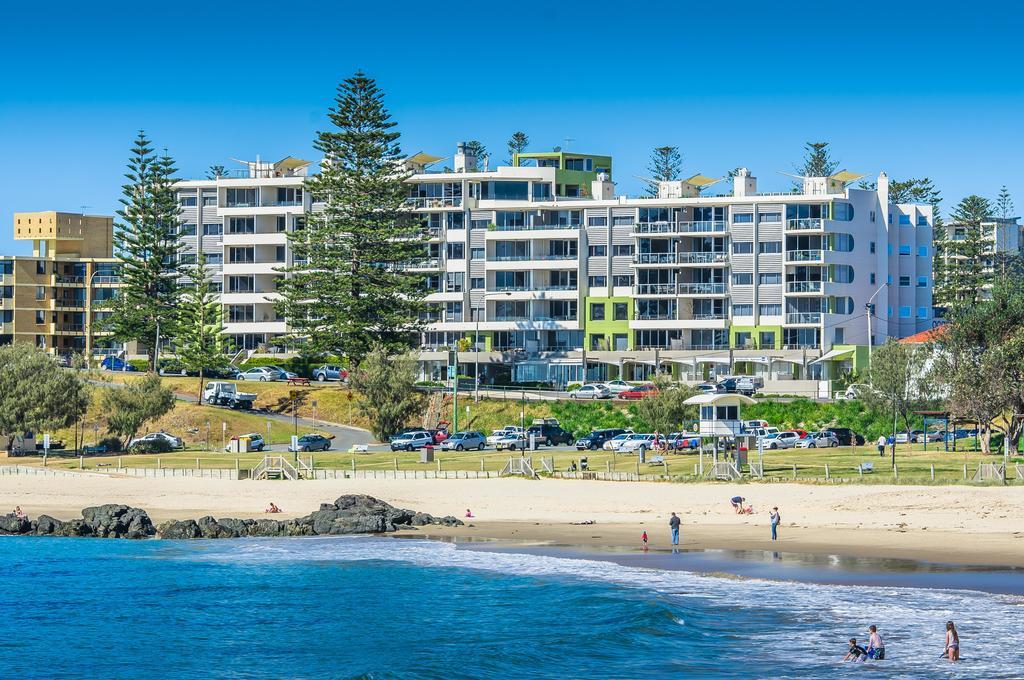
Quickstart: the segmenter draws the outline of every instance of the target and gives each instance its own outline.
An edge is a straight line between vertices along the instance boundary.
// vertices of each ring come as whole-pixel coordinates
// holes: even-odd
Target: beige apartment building
[[[87,354],[93,356],[120,352],[122,348],[110,340],[109,335],[100,330],[100,321],[108,312],[102,310],[103,302],[111,298],[120,282],[117,259],[113,257],[113,217],[51,211],[14,214],[14,239],[32,241],[32,256],[0,256],[0,344],[27,342],[56,355]]]

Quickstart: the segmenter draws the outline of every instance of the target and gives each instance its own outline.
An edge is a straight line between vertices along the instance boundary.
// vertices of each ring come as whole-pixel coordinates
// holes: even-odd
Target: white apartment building
[[[849,187],[859,176],[844,172],[831,177],[804,179],[799,193],[758,193],[756,178],[745,170],[728,182],[697,175],[685,180],[661,183],[657,198],[615,196],[611,157],[561,152],[517,155],[511,167],[481,169],[461,144],[449,167],[433,170],[447,159],[420,153],[408,159],[409,209],[420,217],[431,235],[422,260],[409,264],[427,275],[428,290],[420,355],[423,378],[443,379],[452,351],[457,351],[461,374],[481,374],[484,383],[537,382],[564,384],[587,379],[643,378],[659,367],[681,380],[698,381],[717,375],[746,374],[763,377],[768,391],[815,394],[827,392],[829,380],[865,366],[868,341],[867,302],[875,304],[870,324],[875,344],[931,327],[931,206],[888,204],[888,178],[881,174],[875,191]],[[275,269],[292,262],[285,233],[295,229],[311,206],[301,187],[309,164],[289,158],[276,164],[249,163],[248,177],[181,182],[182,205],[185,243],[221,259],[227,330],[242,348],[268,351],[287,326],[273,311]]]

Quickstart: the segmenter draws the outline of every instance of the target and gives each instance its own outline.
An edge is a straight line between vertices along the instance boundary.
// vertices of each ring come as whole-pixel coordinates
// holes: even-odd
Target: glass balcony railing
[[[582,225],[569,223],[531,223],[533,224],[515,225],[496,225],[493,230],[496,231],[520,231],[543,230],[578,230]]]
[[[724,252],[688,252],[684,253],[679,253],[677,259],[678,263],[724,263],[728,262],[728,253]]]
[[[673,264],[677,262],[676,253],[638,253],[634,255],[633,261],[637,264]]]
[[[720,295],[726,293],[727,286],[723,283],[679,283],[679,295]]]
[[[786,318],[788,324],[816,324],[821,323],[822,317],[822,312],[799,312],[797,313],[787,313]]]
[[[787,230],[799,231],[800,230],[822,230],[824,227],[824,220],[821,218],[801,218],[799,219],[791,219],[787,220],[786,225]]]
[[[823,250],[819,249],[813,249],[811,250],[792,250],[786,251],[786,260],[793,262],[821,262],[823,259]]]
[[[633,286],[633,292],[637,295],[676,295],[677,285],[674,283],[648,283],[646,284],[638,284]]]
[[[441,208],[458,207],[462,207],[462,197],[410,197],[405,199],[405,205],[412,208],[419,209]]]
[[[792,293],[820,293],[823,288],[823,281],[791,281],[787,283],[787,292]]]
[[[701,233],[726,231],[726,223],[720,219],[710,221],[672,222],[638,222],[634,224],[633,232],[637,234],[664,234],[687,233]]]
[[[489,255],[486,260],[495,262],[512,261],[546,261],[573,260],[579,259],[577,254],[526,254],[524,255]]]

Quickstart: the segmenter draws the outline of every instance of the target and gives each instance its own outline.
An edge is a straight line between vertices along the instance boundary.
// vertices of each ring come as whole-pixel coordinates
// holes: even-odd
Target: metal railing
[[[728,319],[727,313],[723,312],[717,313],[696,313],[691,317],[695,320],[723,320]]]
[[[801,312],[799,313],[789,313],[786,315],[787,323],[792,324],[816,324],[821,322],[822,318],[822,312]]]
[[[93,285],[100,284],[119,284],[122,280],[119,275],[112,275],[110,276],[93,276],[91,280],[92,280]]]
[[[633,286],[633,293],[639,295],[675,295],[677,288],[675,283],[649,283],[647,284],[638,284]]]
[[[85,282],[85,276],[73,275],[55,274],[55,285],[69,284],[72,285],[83,285]]]
[[[823,250],[819,249],[813,249],[809,250],[792,250],[786,251],[786,261],[808,261],[819,262],[823,260]]]
[[[727,293],[727,285],[723,283],[680,283],[678,294],[683,295],[697,294],[712,295],[719,295]]]
[[[824,227],[824,222],[823,218],[801,218],[799,219],[790,219],[786,221],[786,230],[822,230]]]
[[[636,253],[633,258],[634,263],[639,264],[674,264],[676,261],[676,253]]]
[[[578,259],[578,255],[574,254],[527,254],[525,255],[516,255],[504,256],[492,255],[487,257],[487,261],[501,262],[510,261],[549,261],[572,260]]]
[[[695,251],[691,252],[679,253],[677,259],[679,263],[728,263],[728,253],[724,252],[713,252]]]
[[[551,224],[534,223],[522,225],[496,225],[492,231],[519,231],[542,230],[556,230],[560,229],[571,230],[578,230],[582,226],[579,224],[561,224],[555,223]]]
[[[823,287],[823,281],[791,281],[787,283],[787,292],[792,293],[818,293],[822,291]]]
[[[634,224],[633,234],[661,234],[684,233],[702,233],[722,231],[726,231],[726,223],[722,220],[714,220],[710,221],[672,222],[638,222]]]
[[[462,203],[462,197],[412,197],[404,199],[406,206],[420,209],[455,207],[461,207]]]

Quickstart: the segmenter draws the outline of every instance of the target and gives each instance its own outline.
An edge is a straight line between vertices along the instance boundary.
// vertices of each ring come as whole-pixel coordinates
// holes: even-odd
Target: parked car
[[[757,427],[748,433],[753,434],[760,438],[779,433],[781,431],[775,427],[767,427]]]
[[[526,432],[526,439],[529,440],[530,436],[533,435],[537,444],[543,444],[550,447],[559,444],[572,444],[574,440],[572,434],[559,426],[545,423],[540,425],[531,425]]]
[[[390,441],[390,447],[392,451],[397,451],[401,450],[410,451],[416,450],[435,443],[434,434],[426,430],[416,430],[401,434]]]
[[[208,404],[213,405],[227,406],[231,408],[246,409],[251,409],[257,396],[253,393],[246,393],[238,391],[236,384],[229,382],[212,381],[206,384],[203,393],[203,401]]]
[[[523,432],[510,432],[501,438],[497,439],[494,444],[496,450],[500,451],[505,450],[513,451],[518,450],[525,450],[529,444]]]
[[[838,447],[839,443],[838,439],[834,433],[826,431],[808,433],[807,435],[795,443],[796,448],[825,448]]]
[[[150,433],[142,437],[133,439],[129,443],[129,449],[137,444],[151,442],[156,440],[160,440],[166,443],[172,449],[184,449],[183,439],[165,432],[161,432]]]
[[[667,442],[669,450],[691,450],[700,448],[701,444],[701,440],[699,435],[689,434],[682,432],[671,433],[667,437]]]
[[[717,392],[717,384],[713,382],[704,382],[697,385],[697,389],[702,392],[706,393]]]
[[[909,443],[912,439],[912,433],[908,431],[904,431],[895,433],[895,443]]]
[[[808,434],[808,431],[801,429],[797,429],[795,428],[789,431],[795,432],[801,439],[805,438]]]
[[[602,449],[608,451],[618,451],[620,446],[626,441],[637,435],[631,432],[627,432],[622,434],[618,435],[607,441],[602,445]]]
[[[643,384],[633,387],[632,389],[621,392],[617,395],[617,398],[625,400],[639,400],[656,394],[658,390],[653,384]]]
[[[348,372],[340,366],[336,365],[327,365],[325,364],[314,369],[311,374],[312,378],[320,382],[329,381],[345,381],[348,377]]]
[[[595,430],[577,440],[575,445],[578,450],[596,450],[603,447],[604,444],[617,436],[627,432],[626,430],[619,428],[614,429],[607,429]]]
[[[105,357],[100,363],[101,368],[111,371],[121,371],[134,372],[138,370],[133,365],[118,357],[110,355]]]
[[[769,426],[768,422],[764,420],[748,420],[743,422],[743,427],[747,432],[751,432],[757,428],[765,428]]]
[[[595,384],[585,384],[569,392],[569,397],[573,399],[599,399],[610,398],[612,393],[604,384],[597,383]]]
[[[289,445],[288,451],[295,452],[326,451],[330,449],[331,443],[330,439],[319,434],[312,433],[303,435],[298,438],[298,450]]]
[[[286,373],[273,367],[255,367],[240,373],[239,379],[246,381],[258,381],[262,382],[273,381],[282,381],[287,379]]]
[[[662,450],[666,449],[667,443],[666,436],[658,434],[656,439],[654,434],[637,434],[632,438],[624,442],[618,449],[618,453],[634,453],[645,452],[657,448]]]
[[[800,438],[796,432],[790,431],[772,433],[765,436],[763,447],[770,449],[781,449],[792,448]]]
[[[523,427],[511,425],[507,425],[502,428],[492,431],[492,434],[486,438],[486,443],[489,445],[494,445],[498,440],[513,434],[520,434],[524,432]]]
[[[617,395],[625,391],[632,389],[633,385],[623,380],[616,379],[603,383],[613,395]]]
[[[837,437],[840,446],[861,446],[865,444],[865,440],[864,436],[853,432],[850,428],[840,427],[831,427],[824,430],[832,433]]]
[[[225,367],[209,368],[203,368],[203,376],[210,379],[223,380],[237,380],[240,373],[239,369],[234,366],[223,366]]]
[[[241,438],[249,438],[249,449],[252,451],[263,451],[266,447],[266,443],[261,434],[253,432],[251,433],[240,435],[232,437],[232,441]],[[225,451],[230,451],[230,445],[225,446]]]
[[[922,430],[914,430],[912,433],[912,441],[915,443],[936,442],[941,442],[944,437],[944,433],[941,431],[930,431],[926,432]]]
[[[486,438],[482,433],[475,431],[464,431],[455,433],[441,443],[440,448],[443,450],[450,450],[461,451],[473,449],[483,451],[486,444]]]

